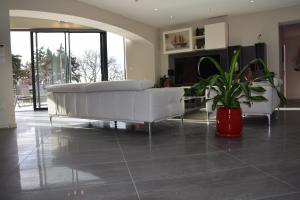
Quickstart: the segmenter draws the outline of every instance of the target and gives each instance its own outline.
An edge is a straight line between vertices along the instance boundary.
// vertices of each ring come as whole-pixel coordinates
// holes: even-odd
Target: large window
[[[123,37],[112,33],[101,32],[97,31],[84,31],[37,30],[33,31],[11,31],[12,49],[12,53],[14,54],[15,62],[20,66],[17,73],[14,72],[14,84],[19,85],[25,81],[28,86],[29,94],[33,100],[34,109],[42,109],[47,108],[46,93],[46,86],[54,84],[88,82],[96,82],[110,80],[123,80],[127,77],[125,76],[124,41]],[[21,78],[16,76],[16,74],[22,74]]]
[[[30,35],[30,31],[11,31],[11,50],[12,54],[13,76],[13,91],[15,95],[15,107],[17,111],[28,110],[32,110],[33,104],[32,88],[31,69],[31,58]]]
[[[107,45],[108,65],[108,80],[124,80],[125,78],[125,68],[124,43],[124,39],[123,37],[116,34],[111,33],[107,33]]]
[[[101,55],[100,40],[99,33],[70,33],[70,41],[71,63],[71,82],[98,82],[102,80],[101,65]]]

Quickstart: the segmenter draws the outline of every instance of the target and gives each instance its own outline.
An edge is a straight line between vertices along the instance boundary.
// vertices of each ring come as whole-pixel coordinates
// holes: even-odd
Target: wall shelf
[[[191,38],[196,39],[205,39],[205,35],[202,35],[198,36],[194,36]]]
[[[192,27],[163,32],[163,54],[172,54],[184,52],[190,52],[206,50],[222,49],[228,47],[228,24],[224,22],[219,23],[204,25],[204,27],[199,29],[197,27],[195,35],[193,35],[193,31]]]
[[[194,48],[193,51],[204,51],[206,49],[204,48]]]

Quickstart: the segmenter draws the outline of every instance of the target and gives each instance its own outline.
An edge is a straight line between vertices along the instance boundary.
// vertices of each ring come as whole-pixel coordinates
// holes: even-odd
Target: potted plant
[[[287,102],[286,97],[274,86],[274,73],[270,72],[265,62],[260,59],[255,59],[238,71],[236,69],[237,62],[240,55],[240,49],[233,56],[229,67],[229,71],[227,72],[221,67],[218,61],[211,57],[203,57],[199,60],[198,69],[200,65],[204,60],[209,60],[215,66],[219,73],[211,76],[206,79],[200,79],[193,87],[199,94],[203,94],[207,88],[209,94],[213,90],[216,95],[210,99],[206,99],[206,101],[212,101],[212,108],[213,110],[217,109],[217,122],[216,133],[218,136],[231,137],[237,137],[241,136],[242,126],[243,126],[242,113],[240,105],[243,103],[251,107],[251,102],[268,101],[262,94],[265,92],[265,89],[258,85],[254,85],[253,82],[268,81],[271,86],[275,88],[282,104]],[[253,64],[256,64],[260,62],[263,67],[263,75],[254,79],[253,81],[243,80],[242,76],[247,69]]]

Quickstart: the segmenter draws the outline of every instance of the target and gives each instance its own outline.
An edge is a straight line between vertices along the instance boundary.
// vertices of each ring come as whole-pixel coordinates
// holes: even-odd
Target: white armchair
[[[257,102],[253,102],[249,108],[249,106],[245,104],[241,104],[241,108],[242,110],[243,116],[254,115],[258,115],[267,116],[269,125],[270,125],[271,121],[271,115],[277,107],[279,111],[280,100],[277,94],[277,91],[268,83],[260,82],[258,83],[253,83],[255,84],[264,87],[266,91],[262,95],[269,101]],[[206,104],[207,120],[209,120],[209,115],[213,112],[212,107],[212,101],[208,101]],[[207,98],[211,98],[215,96],[216,95],[215,91],[211,90],[210,89],[210,94],[207,89],[204,96]],[[279,87],[282,83],[282,81],[278,79],[274,79],[275,85]]]

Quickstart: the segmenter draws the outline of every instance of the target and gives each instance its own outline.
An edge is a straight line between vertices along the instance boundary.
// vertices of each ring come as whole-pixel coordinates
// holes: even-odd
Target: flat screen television
[[[199,78],[206,78],[210,76],[218,73],[217,69],[214,66],[209,60],[206,60],[202,62],[198,71],[198,63],[201,56],[196,56],[198,57],[190,57],[176,58],[175,61],[175,70],[174,68],[175,74],[174,72],[175,76],[174,82],[175,80],[175,85],[180,86],[190,86],[198,82]],[[220,62],[220,55],[209,55],[209,56],[214,58],[215,59],[219,62]]]

